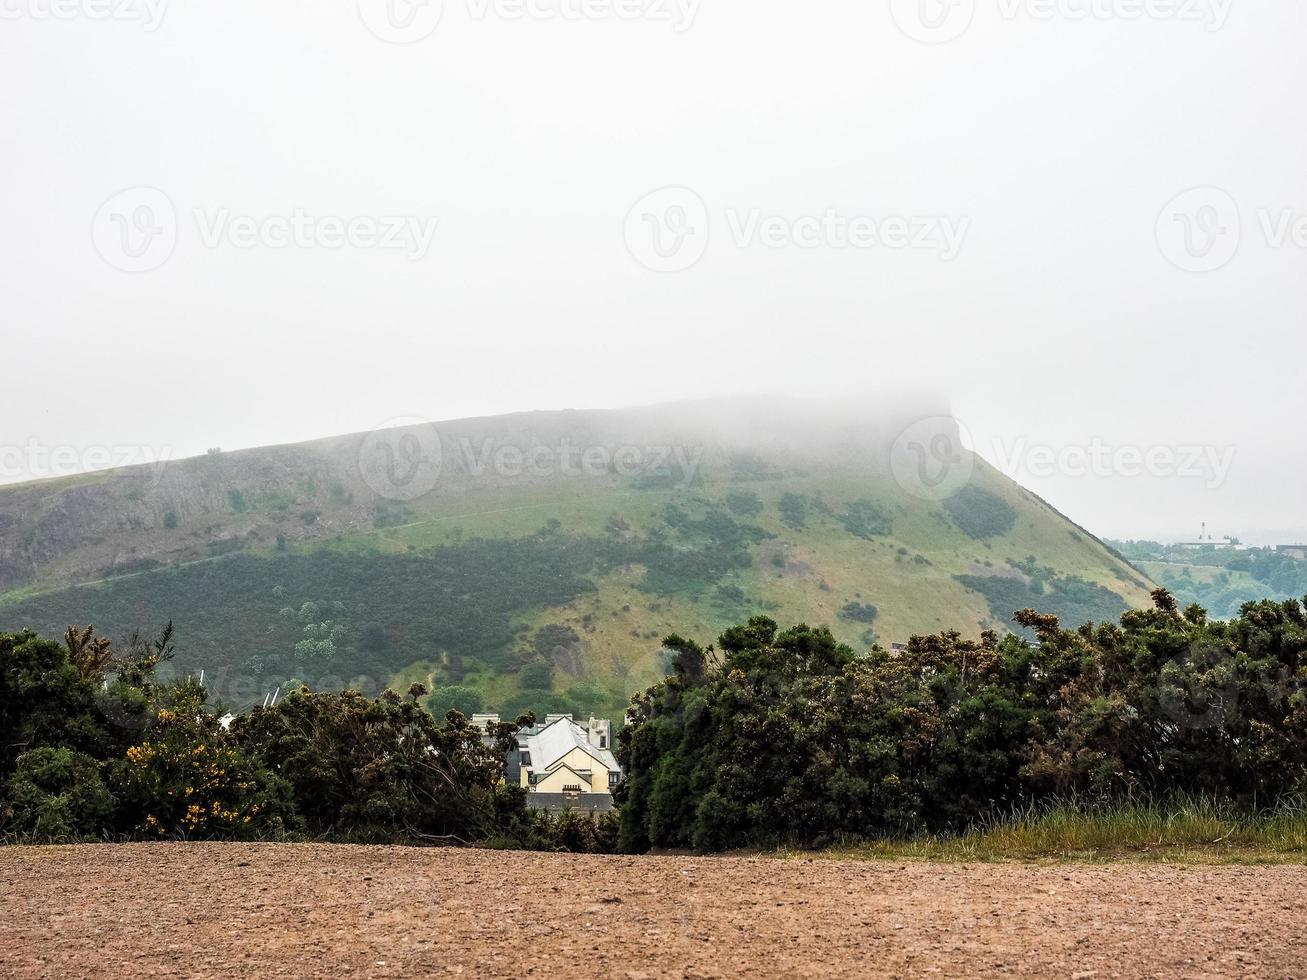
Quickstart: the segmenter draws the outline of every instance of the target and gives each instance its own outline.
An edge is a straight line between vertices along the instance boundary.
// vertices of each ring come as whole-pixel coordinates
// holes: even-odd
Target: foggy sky
[[[534,0],[519,19],[513,0],[445,0],[438,25],[404,0],[326,3],[0,0],[0,126],[0,252],[5,399],[0,424],[0,483],[48,475],[50,454],[101,466],[106,452],[180,456],[361,431],[398,416],[447,419],[543,408],[601,408],[733,394],[827,395],[919,387],[946,393],[975,450],[1096,534],[1193,537],[1203,520],[1216,532],[1304,536],[1304,301],[1307,297],[1307,140],[1301,103],[1307,87],[1307,6],[1282,0],[952,0],[817,0]],[[143,214],[173,228],[139,256],[113,250]],[[670,259],[643,236],[690,228]],[[355,221],[352,245],[337,228]]]

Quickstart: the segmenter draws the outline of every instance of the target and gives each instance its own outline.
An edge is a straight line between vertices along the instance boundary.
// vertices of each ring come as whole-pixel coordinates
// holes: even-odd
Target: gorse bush
[[[151,725],[142,732],[139,741],[127,749],[124,760],[114,760],[109,768],[119,795],[119,830],[135,836],[158,837],[212,837],[237,840],[299,829],[290,785],[260,760],[243,749],[204,706],[205,693],[197,683],[161,687]]]
[[[391,692],[373,700],[353,691],[327,693],[297,692],[270,708],[260,708],[234,722],[232,730],[238,743],[257,755],[290,783],[300,816],[311,834],[344,833],[356,838],[384,840],[397,838],[477,841],[497,832],[502,814],[522,807],[524,800],[502,785],[504,757],[517,725],[501,725],[492,733],[500,744],[485,746],[480,733],[458,712],[451,712],[442,727],[419,703],[426,690],[416,684],[405,699]]]
[[[108,642],[87,630],[69,630],[62,646],[27,633],[0,635],[0,708],[6,753],[0,757],[0,786],[4,787],[0,830],[49,839],[108,835],[249,837],[292,829],[297,825],[288,785],[238,746],[205,703],[205,690],[192,682],[161,683],[156,677],[159,665],[172,658],[171,625],[153,643],[134,636],[123,655],[113,655]]]
[[[1155,798],[1177,793],[1204,793],[1242,805],[1265,804],[1307,786],[1307,617],[1298,601],[1251,603],[1231,622],[1209,622],[1199,608],[1180,613],[1168,593],[1157,591],[1153,610],[1125,612],[1119,623],[1064,630],[1055,618],[1024,610],[1015,619],[1038,635],[1036,643],[986,632],[977,643],[953,633],[913,638],[903,653],[857,656],[825,630],[801,626],[781,632],[773,621],[759,617],[722,635],[716,651],[672,635],[665,643],[675,653],[672,676],[634,699],[628,724],[619,737],[619,759],[625,768],[620,844],[627,851],[689,846],[704,851],[774,843],[819,845],[836,839],[962,829],[987,814],[1063,794],[1088,794],[1109,799]]]
[[[519,725],[501,725],[489,732],[489,742],[456,711],[439,724],[421,704],[426,689],[416,684],[405,698],[390,692],[373,699],[352,691],[315,694],[301,687],[271,707],[259,708],[228,725],[199,682],[159,680],[158,668],[173,656],[171,626],[153,643],[135,637],[120,656],[90,630],[69,630],[63,645],[26,633],[0,635],[0,833],[25,839],[60,840],[99,837],[249,839],[300,833],[336,839],[399,842],[484,842],[555,849],[610,847],[616,831],[612,823],[585,828],[528,811],[524,790],[504,785],[505,752]]]
[[[101,764],[89,755],[67,748],[41,747],[25,753],[19,757],[9,784],[14,832],[26,836],[54,839],[96,835],[110,822],[114,808],[114,800],[104,782]]]
[[[300,686],[272,706],[227,720],[198,682],[160,679],[159,668],[173,657],[171,627],[153,642],[133,637],[120,655],[90,630],[69,630],[62,645],[25,632],[0,637],[0,834],[50,840],[92,837],[244,839],[304,834],[331,839],[598,851],[688,847],[704,851],[773,844],[816,846],[841,841],[963,831],[1066,798],[1135,805],[1180,797],[1210,799],[1234,812],[1264,810],[1307,791],[1307,614],[1299,601],[1249,603],[1231,621],[1211,621],[1196,605],[1181,612],[1171,594],[1158,589],[1152,609],[1127,611],[1118,621],[1065,630],[1056,617],[1025,609],[1014,619],[1032,638],[988,632],[971,641],[953,632],[913,638],[902,652],[857,654],[824,629],[800,625],[784,631],[763,616],[726,631],[714,649],[674,635],[664,640],[671,675],[633,698],[616,750],[627,779],[616,789],[621,815],[551,817],[528,810],[526,790],[505,784],[505,754],[528,715],[484,732],[453,709],[439,721],[428,711],[424,685],[372,699],[352,690],[316,693]],[[559,628],[540,637],[541,646],[566,637]]]

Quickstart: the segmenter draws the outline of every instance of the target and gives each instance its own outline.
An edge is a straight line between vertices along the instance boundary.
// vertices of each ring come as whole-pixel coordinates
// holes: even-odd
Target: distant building
[[[1207,522],[1203,522],[1198,539],[1194,541],[1186,541],[1176,542],[1174,547],[1189,549],[1239,550],[1248,550],[1237,539],[1227,536],[1218,539],[1207,531]]]
[[[1307,561],[1307,544],[1300,544],[1296,545],[1278,545],[1275,550],[1277,554],[1282,554],[1299,561]]]
[[[519,731],[515,749],[510,751],[507,760],[506,781],[528,790],[528,805],[535,809],[603,812],[613,809],[612,792],[621,780],[621,770],[613,753],[611,721],[591,717],[585,727],[575,722],[571,715],[547,715],[545,722]],[[500,720],[497,715],[475,715],[472,722],[483,728]]]
[[[1198,550],[1202,549],[1225,550],[1245,550],[1235,539],[1226,538],[1222,539],[1207,538],[1199,541],[1177,542],[1173,547]]]

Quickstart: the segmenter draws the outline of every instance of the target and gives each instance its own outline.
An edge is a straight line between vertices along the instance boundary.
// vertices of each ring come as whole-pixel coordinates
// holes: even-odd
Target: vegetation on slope
[[[59,633],[69,622],[94,621],[104,634],[121,638],[174,621],[184,642],[165,676],[199,676],[237,708],[259,703],[278,688],[353,686],[370,695],[423,683],[431,710],[621,714],[629,691],[655,682],[667,664],[657,639],[676,629],[710,636],[759,612],[783,621],[827,622],[839,640],[861,650],[933,631],[1008,630],[1013,609],[1035,604],[1073,623],[1109,618],[1147,601],[1146,582],[1084,531],[977,460],[969,483],[947,502],[920,499],[897,481],[883,456],[900,425],[888,411],[855,425],[852,446],[829,425],[784,431],[785,418],[741,428],[768,433],[766,445],[712,435],[699,409],[686,424],[659,410],[646,413],[556,413],[440,424],[443,466],[427,493],[400,493],[363,465],[385,446],[370,436],[205,457],[142,471],[127,470],[0,490],[0,591],[0,629]],[[644,462],[634,473],[615,464],[623,442]],[[538,452],[548,465],[537,475],[520,463]],[[604,464],[585,471],[578,463],[589,452]]]
[[[700,487],[675,491],[621,491],[604,483],[563,495],[557,487],[524,488],[509,495],[521,507],[453,518],[436,515],[403,526],[279,549],[252,549],[77,586],[0,598],[0,627],[56,632],[71,621],[94,620],[106,635],[124,636],[174,620],[186,642],[174,667],[180,675],[205,673],[209,684],[238,708],[257,703],[278,687],[350,685],[370,694],[419,682],[429,688],[432,711],[562,712],[620,715],[629,690],[652,683],[666,666],[656,640],[676,628],[713,634],[753,614],[830,622],[837,638],[860,649],[932,629],[1004,629],[1014,609],[1037,604],[1073,623],[1114,618],[1142,593],[1102,548],[1009,487],[1020,520],[1008,535],[977,541],[958,530],[939,507],[897,494],[894,485],[853,473],[738,481],[733,471],[707,473]],[[780,504],[791,496],[805,501],[804,529],[790,527]],[[997,477],[984,472],[977,477],[998,490]]]
[[[1307,562],[1267,548],[1255,548],[1244,550],[1218,549],[1214,546],[1184,547],[1149,541],[1117,542],[1111,544],[1140,569],[1174,594],[1181,603],[1203,605],[1215,619],[1236,617],[1244,603],[1261,598],[1286,599],[1307,594]]]

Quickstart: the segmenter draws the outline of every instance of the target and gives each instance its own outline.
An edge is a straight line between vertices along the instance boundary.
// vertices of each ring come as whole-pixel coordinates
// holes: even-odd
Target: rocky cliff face
[[[310,447],[287,447],[219,455],[0,488],[0,592],[32,584],[62,584],[85,581],[211,555],[215,549],[236,550],[254,542],[274,543],[279,533],[290,539],[321,535],[331,528],[366,519],[366,506],[355,503],[349,479],[329,454]]]

